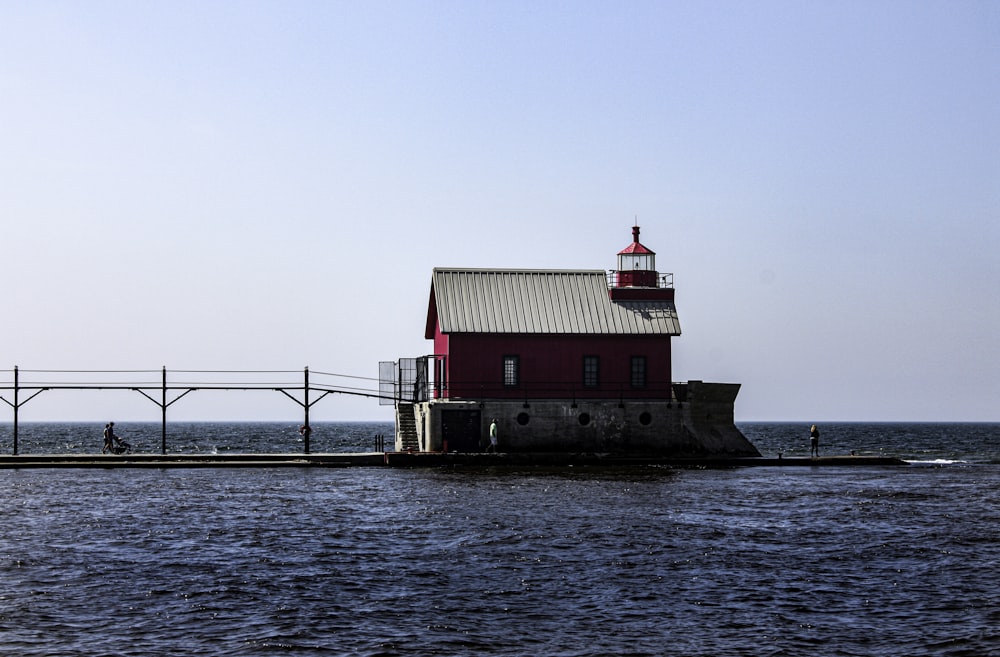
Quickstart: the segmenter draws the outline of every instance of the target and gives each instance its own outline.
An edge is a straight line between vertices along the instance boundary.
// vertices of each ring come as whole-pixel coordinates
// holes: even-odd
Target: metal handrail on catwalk
[[[0,399],[13,409],[13,455],[18,455],[19,408],[43,392],[54,390],[127,390],[137,392],[160,407],[162,420],[161,441],[161,454],[166,455],[167,433],[167,409],[189,393],[201,390],[263,390],[280,392],[302,407],[304,414],[303,430],[304,453],[310,454],[309,414],[312,406],[330,394],[340,394],[382,399],[384,394],[358,388],[310,382],[310,369],[304,367],[302,383],[266,381],[230,381],[168,382],[166,367],[156,370],[22,370],[16,365],[13,370],[4,371],[13,374],[12,381],[0,382],[0,391],[12,391],[12,401],[0,394]],[[292,370],[170,370],[175,374],[237,378],[253,375],[286,375],[299,372]],[[160,381],[71,381],[81,375],[127,375],[152,374],[161,373]],[[59,380],[21,382],[21,372],[46,375]],[[363,379],[368,378],[313,371],[314,375]],[[22,400],[21,393],[31,393]],[[312,399],[310,393],[321,393]],[[158,398],[153,395],[158,392]]]

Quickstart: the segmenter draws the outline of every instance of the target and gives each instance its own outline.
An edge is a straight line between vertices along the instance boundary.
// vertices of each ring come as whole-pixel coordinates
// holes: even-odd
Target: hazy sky
[[[423,333],[433,266],[612,269],[636,219],[661,271],[674,273],[682,335],[674,341],[674,380],[741,382],[737,420],[1000,420],[1000,3],[989,1],[406,2],[0,1],[0,275],[3,279],[0,370],[159,370],[311,370],[376,379],[379,362],[429,353]],[[134,392],[49,392],[22,406],[21,419],[159,420],[158,408]],[[299,419],[299,407],[276,392],[191,393],[170,408],[172,419]],[[338,394],[312,407],[316,419],[390,419],[391,407]],[[376,381],[348,379],[340,382],[375,389]],[[14,416],[0,403],[0,422]]]

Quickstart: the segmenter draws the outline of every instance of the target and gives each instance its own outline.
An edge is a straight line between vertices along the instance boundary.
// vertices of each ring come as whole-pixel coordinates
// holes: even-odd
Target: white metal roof
[[[604,270],[526,270],[434,268],[432,283],[432,297],[442,333],[603,334],[636,335],[680,335],[680,327],[673,301],[611,301]]]

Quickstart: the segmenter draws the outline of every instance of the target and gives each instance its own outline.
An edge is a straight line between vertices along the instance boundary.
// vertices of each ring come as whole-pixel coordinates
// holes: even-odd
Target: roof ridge
[[[547,273],[578,274],[582,273],[593,274],[599,273],[603,275],[607,271],[603,269],[553,269],[531,268],[486,268],[464,267],[436,267],[433,269],[434,273],[451,271],[464,272],[487,273]]]

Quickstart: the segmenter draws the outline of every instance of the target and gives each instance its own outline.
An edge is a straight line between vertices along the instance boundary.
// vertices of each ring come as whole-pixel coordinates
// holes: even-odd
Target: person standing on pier
[[[108,453],[109,451],[113,453],[114,442],[113,423],[109,423],[105,425],[103,433],[103,441],[102,454]]]
[[[486,452],[496,453],[498,450],[498,431],[497,420],[495,417],[489,427],[489,445]]]
[[[810,429],[811,457],[819,458],[819,439],[820,433],[818,429],[817,425],[813,424]]]

